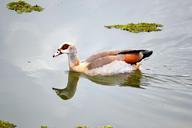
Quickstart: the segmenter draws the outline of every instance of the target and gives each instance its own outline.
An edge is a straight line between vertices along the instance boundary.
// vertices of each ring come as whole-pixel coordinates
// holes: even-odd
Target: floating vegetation
[[[14,128],[17,126],[15,124],[5,121],[0,120],[0,128]],[[88,128],[88,126],[84,125],[80,125],[75,128]],[[110,125],[105,125],[107,126],[97,127],[100,128],[114,128]],[[39,128],[49,128],[47,127],[49,126],[43,125]]]
[[[105,125],[107,126],[97,127],[100,128],[114,128],[110,125]],[[77,128],[88,128],[88,126],[84,125],[80,125],[80,126],[75,127]]]
[[[136,24],[132,23],[128,23],[130,24],[122,25],[118,25],[120,24],[114,25],[110,25],[104,26],[109,29],[114,28],[123,30],[135,33],[144,32],[160,31],[163,30],[159,28],[164,26],[163,25],[154,23],[138,23]]]
[[[48,126],[42,125],[41,128],[48,128]]]
[[[16,125],[9,122],[4,121],[0,120],[0,128],[15,128],[16,126]]]
[[[88,128],[88,126],[84,125],[80,125],[75,128]]]
[[[38,11],[39,12],[43,11],[43,8],[41,6],[37,5],[35,5],[33,6],[26,2],[21,0],[20,0],[16,2],[11,2],[7,4],[7,7],[8,9],[16,11],[18,14],[21,14],[25,12],[25,13],[29,13],[33,11]]]
[[[105,125],[107,126],[98,127],[101,128],[114,128],[110,125]]]

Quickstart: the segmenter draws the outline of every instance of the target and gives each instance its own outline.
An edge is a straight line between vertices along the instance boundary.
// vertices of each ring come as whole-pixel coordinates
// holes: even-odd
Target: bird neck
[[[80,63],[80,61],[77,55],[77,53],[69,53],[68,55],[69,63],[69,67],[71,71],[74,67],[79,65]]]

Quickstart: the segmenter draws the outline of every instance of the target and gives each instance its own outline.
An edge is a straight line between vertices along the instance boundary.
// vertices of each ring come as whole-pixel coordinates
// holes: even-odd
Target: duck
[[[130,72],[134,70],[138,70],[139,69],[141,65],[141,61],[151,56],[153,52],[152,50],[142,50],[144,49],[136,50],[130,50],[132,49],[124,50],[112,50],[100,52],[93,54],[83,61],[80,61],[80,60],[77,53],[77,48],[70,42],[63,42],[58,48],[56,52],[53,54],[53,58],[54,58],[63,54],[67,54],[68,58],[68,60],[69,70],[81,73],[92,76],[99,75],[111,75],[125,73]]]

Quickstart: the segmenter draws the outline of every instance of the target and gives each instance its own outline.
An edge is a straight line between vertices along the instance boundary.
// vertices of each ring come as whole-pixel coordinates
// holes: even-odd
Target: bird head
[[[65,42],[61,44],[57,50],[57,51],[54,55],[53,53],[53,57],[56,57],[60,55],[65,54],[76,53],[77,52],[75,46],[68,42]]]

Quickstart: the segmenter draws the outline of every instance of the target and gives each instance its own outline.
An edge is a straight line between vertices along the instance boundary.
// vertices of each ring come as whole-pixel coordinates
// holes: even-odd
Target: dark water
[[[128,0],[116,1],[103,0],[91,1],[87,0],[75,1],[68,1],[58,0],[53,2],[50,0],[36,2],[46,8],[42,13],[35,13],[18,15],[15,13],[6,9],[5,5],[8,0],[0,0],[0,65],[1,69],[0,74],[0,119],[9,121],[15,123],[21,128],[36,128],[43,124],[47,125],[51,128],[72,128],[80,124],[84,124],[94,128],[95,127],[109,124],[117,128],[126,128],[130,127],[139,128],[143,127],[150,128],[191,128],[192,124],[192,113],[191,109],[192,89],[192,30],[192,0],[136,0],[132,1]],[[93,53],[105,50],[120,49],[150,49],[155,52],[150,58],[142,63],[141,70],[130,74],[107,77],[90,77],[72,72],[68,72],[67,61],[67,56],[62,56],[53,60],[52,55],[62,41],[72,41],[77,46],[80,58],[84,59]],[[103,27],[105,25],[118,23],[141,22],[154,22],[164,24],[163,31],[150,33],[142,33],[136,34],[118,30],[109,30]]]

